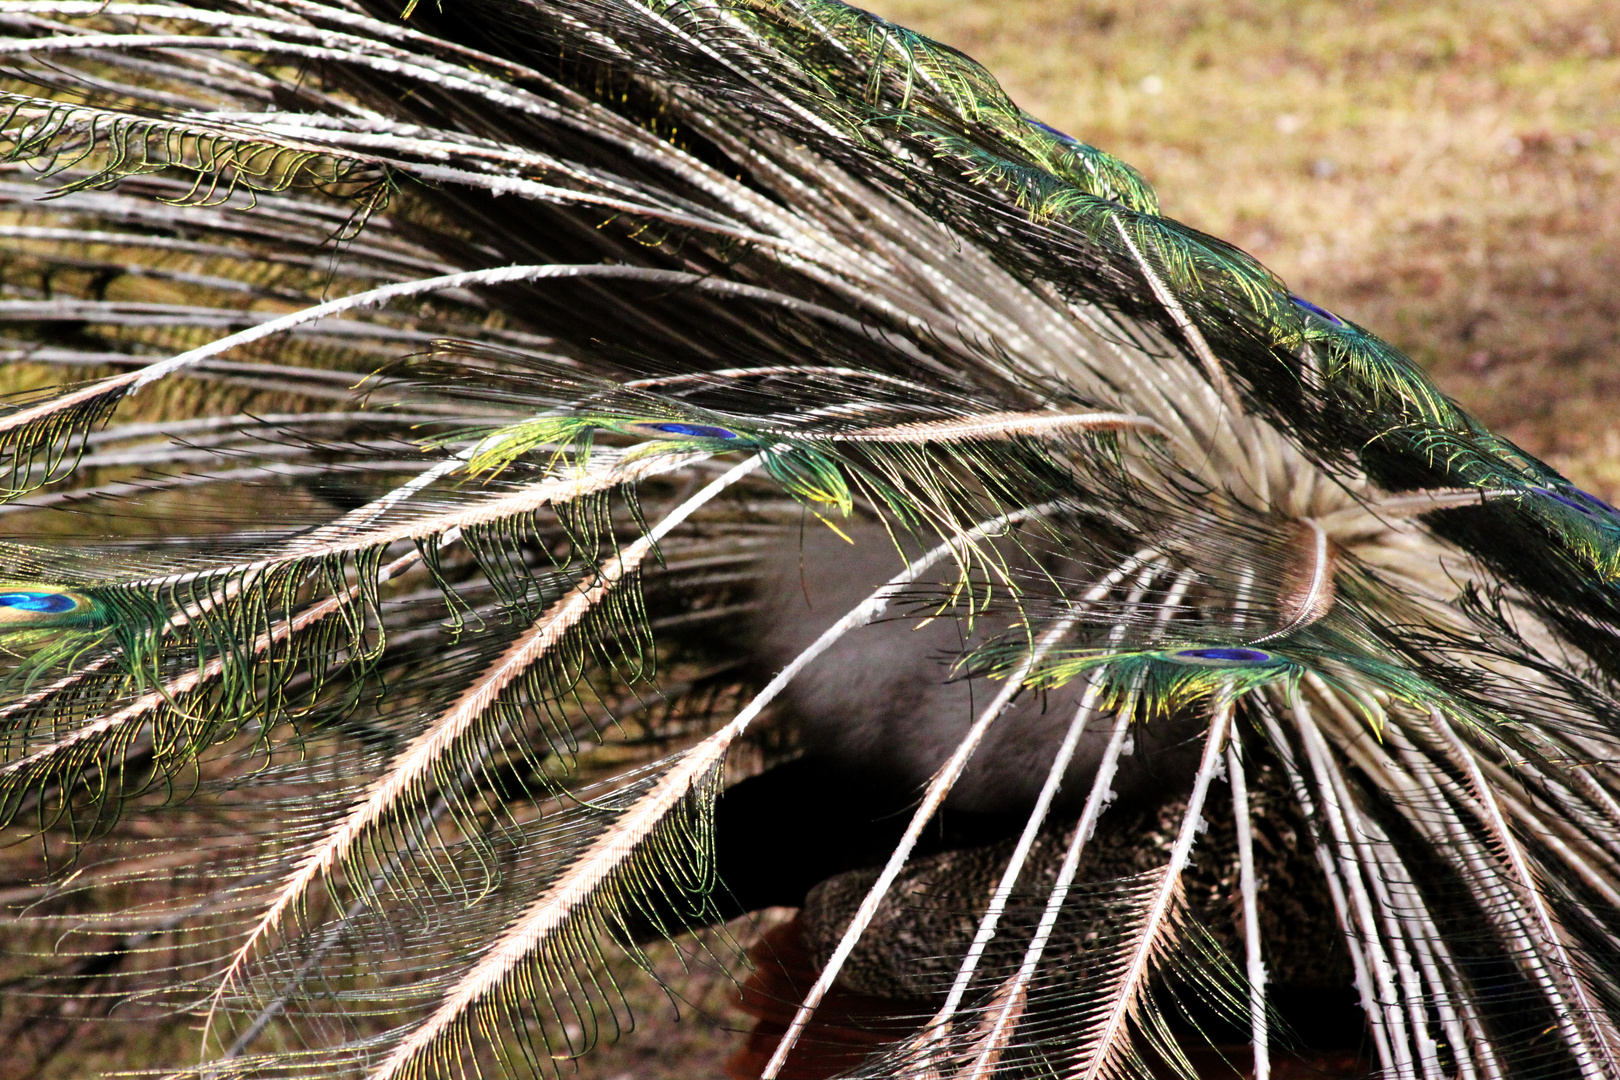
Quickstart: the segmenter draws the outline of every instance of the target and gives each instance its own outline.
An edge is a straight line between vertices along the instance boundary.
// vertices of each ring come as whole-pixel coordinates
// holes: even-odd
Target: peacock
[[[636,1075],[622,1052],[653,1008],[734,1038],[728,1076],[869,1078],[1386,1076],[1403,1080],[1620,1079],[1620,512],[1484,427],[1378,336],[1297,294],[1242,250],[1167,218],[1135,169],[1019,109],[986,70],[953,48],[830,0],[3,0],[3,337],[11,395],[0,418],[0,818],[5,824],[4,1057],[41,1076],[59,1059],[169,1078]]]

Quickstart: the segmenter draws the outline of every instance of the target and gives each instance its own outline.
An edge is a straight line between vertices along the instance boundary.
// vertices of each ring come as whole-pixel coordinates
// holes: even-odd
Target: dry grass
[[[1420,4],[1386,0],[873,0],[871,10],[968,52],[992,70],[1021,105],[1050,123],[1132,162],[1156,184],[1166,213],[1248,249],[1310,298],[1375,330],[1421,360],[1446,389],[1496,429],[1611,499],[1620,494],[1620,3],[1615,0],[1457,0]]]

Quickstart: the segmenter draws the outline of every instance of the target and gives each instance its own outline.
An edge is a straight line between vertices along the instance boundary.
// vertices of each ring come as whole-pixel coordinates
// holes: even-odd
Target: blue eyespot
[[[59,627],[73,625],[88,625],[97,622],[95,604],[86,597],[75,593],[17,583],[0,586],[0,632]]]
[[[681,438],[702,438],[734,440],[740,437],[737,432],[718,426],[678,422],[656,422],[644,421],[632,423],[626,426],[636,431],[657,436],[663,436]]]
[[[1261,650],[1243,647],[1207,647],[1182,650],[1169,654],[1171,659],[1191,663],[1212,666],[1244,666],[1274,663],[1278,658],[1273,654]]]
[[[1341,327],[1346,325],[1344,321],[1329,311],[1296,295],[1290,293],[1288,299],[1298,308],[1327,322],[1332,325]]]
[[[15,609],[19,611],[43,614],[60,614],[72,611],[78,607],[78,602],[74,597],[59,593],[31,592],[0,592],[0,607]]]

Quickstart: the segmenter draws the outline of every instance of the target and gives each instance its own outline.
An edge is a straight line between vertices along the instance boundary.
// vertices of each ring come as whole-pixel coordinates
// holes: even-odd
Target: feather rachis
[[[465,690],[445,716],[428,727],[399,757],[382,779],[317,848],[311,849],[234,955],[214,999],[228,991],[234,974],[262,936],[275,930],[285,913],[318,878],[327,874],[346,857],[355,840],[400,801],[401,793],[422,783],[427,774],[456,741],[478,722],[495,699],[566,634],[652,551],[659,534],[667,533],[708,500],[759,465],[758,459],[750,459],[727,473],[664,519],[657,529],[605,563],[598,572],[579,582],[572,591],[547,611],[501,655],[479,681]]]

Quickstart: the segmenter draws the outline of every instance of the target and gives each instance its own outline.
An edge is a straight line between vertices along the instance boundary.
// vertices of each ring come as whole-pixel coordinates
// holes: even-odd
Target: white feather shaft
[[[1023,680],[1045,654],[1070,630],[1078,617],[1078,610],[1061,618],[1044,633],[995,698],[981,713],[950,757],[935,774],[903,836],[866,896],[777,1046],[760,1080],[771,1080],[777,1075],[804,1029],[904,865],[916,841],[961,774],[990,724],[994,722],[1021,689]],[[1142,549],[1097,582],[1077,602],[1082,606],[1096,603],[1129,574],[1157,555],[1153,548]]]
[[[1269,485],[1262,455],[1253,453],[1253,447],[1242,446],[1240,435],[1247,429],[1252,436],[1254,430],[1241,419],[1248,416],[1223,366],[1212,350],[1202,332],[1188,314],[1177,296],[1145,257],[1118,213],[1111,217],[1116,231],[1147,281],[1154,295],[1169,314],[1200,362],[1218,401],[1227,418],[1227,423],[1210,425],[1243,447],[1231,455],[1230,464],[1240,472],[1244,481],[1262,505],[1269,504]]]
[[[1390,741],[1408,764],[1418,791],[1406,796],[1412,811],[1409,819],[1466,874],[1483,909],[1508,939],[1512,950],[1526,956],[1534,949],[1519,922],[1500,902],[1506,894],[1498,869],[1484,855],[1477,841],[1464,827],[1454,805],[1436,781],[1432,763],[1418,753],[1400,726],[1388,728]],[[1488,1077],[1497,1080],[1502,1070],[1474,1006],[1466,985],[1458,997],[1479,1060]],[[1449,952],[1442,939],[1436,938],[1430,944],[1446,963],[1456,981],[1463,981],[1449,960]]]
[[[222,353],[289,330],[354,309],[380,306],[393,300],[445,290],[552,279],[594,278],[653,278],[666,284],[679,284],[700,290],[708,288],[742,296],[788,304],[798,310],[865,329],[842,313],[767,290],[678,271],[653,271],[639,267],[602,264],[511,265],[389,284],[304,308],[120,375],[104,378],[73,392],[0,418],[0,432],[17,429],[70,407],[113,393],[133,393],[150,383]]]
[[[1225,691],[1219,694],[1212,714],[1203,754],[1188,800],[1181,827],[1137,944],[1122,977],[1111,1008],[1082,1066],[1069,1073],[1080,1080],[1099,1080],[1116,1060],[1131,1016],[1152,970],[1152,960],[1164,943],[1160,937],[1169,924],[1182,873],[1203,821],[1202,812],[1209,785],[1219,768],[1234,709],[1234,699]]]
[[[329,536],[323,529],[276,549],[273,556],[234,563],[218,564],[199,570],[127,582],[132,586],[172,587],[205,578],[242,577],[297,559],[327,558],[377,548],[401,541],[419,541],[441,536],[451,529],[496,523],[551,505],[564,505],[587,495],[695,465],[709,455],[689,453],[653,454],[627,460],[623,454],[596,452],[585,469],[552,477],[508,491],[497,491],[486,499],[448,511],[363,530],[349,525]],[[361,507],[355,520],[365,516],[368,508]]]
[[[1429,1032],[1421,978],[1407,947],[1407,919],[1396,903],[1383,873],[1383,862],[1379,857],[1377,823],[1363,818],[1350,793],[1342,771],[1330,752],[1322,745],[1313,765],[1321,768],[1319,776],[1331,787],[1334,798],[1329,811],[1342,816],[1351,847],[1348,851],[1341,847],[1341,857],[1346,858],[1353,852],[1356,867],[1370,892],[1375,909],[1383,924],[1388,956],[1400,981],[1400,988],[1411,1026],[1410,1031],[1424,1077],[1428,1080],[1439,1080],[1443,1077],[1435,1043]],[[1313,727],[1313,732],[1320,738],[1320,730]]]
[[[513,922],[468,972],[449,989],[434,1012],[418,1025],[371,1075],[370,1080],[393,1080],[448,1032],[477,1003],[495,991],[516,967],[544,945],[630,856],[635,849],[708,772],[720,764],[732,743],[796,677],[847,632],[878,617],[897,593],[938,562],[1017,522],[1049,512],[1052,507],[1043,505],[1000,516],[950,538],[910,564],[828,628],[778,674],[724,727],[678,758],[667,774],[623,812],[611,828],[592,843],[559,879]]]
[[[1086,726],[1095,714],[1097,701],[1101,694],[1104,673],[1099,671],[1093,675],[1055,756],[1043,785],[1001,878],[994,891],[945,1001],[928,1026],[928,1030],[942,1033],[953,1017],[970,983],[985,949],[994,935],[1007,902],[1054,800]],[[1155,564],[1145,570],[1126,599],[1125,611],[1132,610],[1161,571],[1163,564]],[[1122,623],[1110,632],[1109,646],[1116,645],[1126,628]]]
[[[988,1047],[1004,1043],[1010,1036],[1010,1029],[1016,1022],[1030,984],[1054,929],[1059,912],[1077,873],[1081,854],[1112,794],[1111,787],[1130,728],[1131,703],[1126,701],[1117,712],[1115,726],[1101,760],[1080,819],[1035,932],[1026,950],[1019,969],[1014,976],[1014,988],[995,1016],[986,1044],[969,1072],[972,1076],[981,1076],[988,1059]]]
[[[1269,1029],[1265,990],[1267,978],[1261,950],[1261,933],[1249,804],[1240,740],[1234,736],[1229,742],[1226,753],[1239,855],[1239,878],[1245,942],[1245,957],[1254,1080],[1270,1080],[1269,1044]]]
[[[1609,1039],[1610,1033],[1599,1008],[1592,1000],[1582,975],[1572,962],[1528,864],[1472,751],[1456,736],[1444,715],[1436,708],[1429,716],[1440,738],[1447,744],[1455,762],[1465,768],[1476,797],[1485,810],[1493,837],[1507,861],[1518,888],[1519,900],[1528,906],[1544,946],[1552,952],[1552,970],[1546,972],[1574,997],[1573,1003],[1565,1001],[1561,992],[1551,998],[1559,1029],[1587,1080],[1610,1080],[1620,1073]]]
[[[1071,614],[1058,620],[1038,641],[990,704],[981,713],[945,764],[936,772],[906,830],[876,881],[871,887],[776,1048],[760,1079],[771,1080],[778,1075],[797,1041],[893,883],[904,866],[916,842],[953,787],[989,727],[1023,688],[1023,680],[1040,660],[1067,634],[1079,616]]]
[[[1361,933],[1361,940],[1377,990],[1372,1005],[1381,1012],[1389,1036],[1388,1050],[1392,1057],[1385,1062],[1399,1080],[1414,1077],[1416,1065],[1411,1056],[1411,1045],[1392,964],[1383,943],[1373,905],[1354,854],[1355,849],[1338,795],[1329,778],[1324,756],[1331,753],[1319,731],[1303,694],[1295,694],[1294,713],[1331,833],[1331,841]]]
[[[431,723],[393,762],[341,821],[318,842],[306,848],[298,864],[235,953],[222,974],[209,1011],[210,1020],[223,994],[229,989],[262,938],[274,930],[315,881],[327,875],[345,859],[362,837],[396,808],[413,789],[426,782],[439,762],[469,733],[506,688],[548,652],[654,549],[657,542],[730,486],[759,468],[765,460],[756,455],[735,466],[668,513],[648,533],[602,564],[598,571],[553,605],[461,694],[453,706]]]
[[[1473,1006],[1465,984],[1436,925],[1398,853],[1377,821],[1358,817],[1355,831],[1366,836],[1366,847],[1381,869],[1380,879],[1391,900],[1387,910],[1398,919],[1400,929],[1410,941],[1431,1000],[1452,1047],[1463,1080],[1475,1074],[1469,1046],[1489,1077],[1499,1075],[1499,1067]],[[1327,700],[1329,716],[1318,721],[1325,725],[1336,719],[1338,744],[1351,762],[1381,783],[1407,811],[1408,820],[1445,852],[1453,842],[1445,827],[1445,819],[1456,820],[1437,794],[1404,771],[1331,696]],[[1402,726],[1389,717],[1382,729],[1388,742],[1400,748],[1408,761],[1418,763]],[[1313,682],[1325,694],[1325,683]]]
[[[1362,819],[1361,826],[1368,834],[1370,847],[1380,864],[1383,880],[1395,912],[1415,954],[1424,983],[1429,987],[1428,1001],[1433,1005],[1452,1048],[1460,1080],[1472,1080],[1476,1075],[1468,1048],[1471,1040],[1466,1036],[1454,996],[1453,987],[1456,974],[1438,928],[1399,854],[1377,822]],[[1441,967],[1443,961],[1449,970],[1443,973]]]
[[[1316,853],[1352,962],[1356,985],[1363,1010],[1368,1019],[1380,1061],[1387,1064],[1393,1060],[1388,1029],[1368,965],[1367,949],[1352,912],[1335,858],[1331,851],[1332,838],[1325,833],[1313,798],[1295,759],[1292,748],[1267,702],[1261,702],[1259,712],[1271,743],[1283,764],[1296,800],[1312,826]]]

